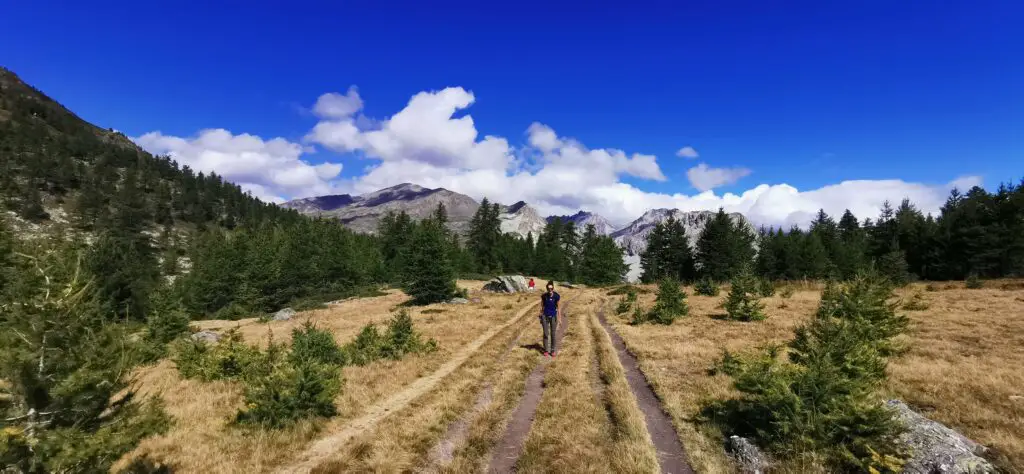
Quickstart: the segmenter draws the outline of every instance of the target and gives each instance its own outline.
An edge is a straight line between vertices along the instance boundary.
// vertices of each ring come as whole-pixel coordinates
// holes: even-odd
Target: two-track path
[[[364,415],[349,422],[344,429],[316,441],[289,464],[278,469],[278,473],[308,473],[339,450],[339,446],[344,446],[356,436],[368,432],[390,414],[397,412],[408,405],[417,398],[433,390],[438,383],[461,366],[485,344],[506,328],[518,322],[539,303],[535,302],[523,308],[513,317],[483,334],[456,353],[452,358],[431,374],[416,380],[405,389],[370,407]]]
[[[543,382],[545,370],[550,359],[545,358],[536,364],[527,377],[524,393],[509,422],[502,437],[494,449],[488,468],[488,473],[498,473],[502,474],[511,472],[524,449],[524,444],[543,394]],[[566,301],[562,308],[555,336],[556,348],[560,347],[561,342],[569,323],[569,311],[570,301]]]
[[[624,371],[628,385],[644,415],[646,427],[657,452],[658,462],[662,473],[681,474],[689,474],[694,472],[688,462],[687,457],[670,417],[663,409],[657,396],[639,367],[639,363],[635,356],[628,351],[621,337],[607,321],[604,306],[597,315],[602,327],[610,337]]]

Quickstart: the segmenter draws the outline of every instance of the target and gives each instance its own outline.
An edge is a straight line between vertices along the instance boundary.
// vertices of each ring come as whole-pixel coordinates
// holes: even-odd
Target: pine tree
[[[412,239],[406,280],[407,292],[417,304],[428,304],[446,301],[454,296],[457,291],[455,283],[455,272],[449,260],[444,231],[439,223],[431,219],[426,219],[418,224]]]
[[[765,319],[764,304],[760,302],[761,297],[759,282],[750,271],[741,271],[731,281],[731,287],[724,306],[730,319],[742,321],[753,321]]]
[[[654,322],[661,324],[669,325],[673,323],[676,318],[688,316],[689,309],[686,300],[686,294],[682,289],[679,281],[670,277],[659,282],[655,303],[653,307],[648,314],[648,319]]]
[[[118,196],[117,206],[110,226],[104,229],[92,247],[86,261],[86,267],[97,282],[97,294],[102,309],[112,315],[144,321],[146,315],[146,307],[159,274],[159,269],[155,251],[148,236],[144,232],[148,216],[141,193],[137,187],[136,174],[130,173],[126,177]]]
[[[696,272],[694,258],[683,223],[671,215],[665,222],[666,258],[668,266],[666,274],[682,282],[693,281],[696,277]]]
[[[24,219],[32,221],[40,221],[49,218],[49,214],[45,210],[42,204],[42,198],[37,183],[33,180],[31,180],[23,186],[19,211],[19,215]]]
[[[658,281],[666,276],[666,262],[668,259],[668,243],[665,226],[662,222],[658,222],[648,234],[646,240],[646,247],[640,256],[640,264],[642,271],[640,278],[641,282],[646,283],[650,283]]]
[[[189,256],[192,266],[189,272],[175,281],[183,298],[183,305],[193,315],[208,315],[229,305],[235,300],[235,290],[241,274],[243,281],[250,281],[251,277],[245,274],[240,266],[246,260],[235,253],[236,249],[221,230],[208,230],[193,238]],[[277,278],[275,274],[272,284],[260,289],[264,294],[276,294]],[[276,261],[277,252],[262,255]]]
[[[780,360],[780,347],[774,347],[765,353],[751,356],[736,356],[727,352],[720,367],[734,379],[734,387],[742,393],[739,399],[714,406],[737,434],[757,437],[759,445],[783,457],[814,452],[833,472],[899,472],[901,463],[897,438],[903,429],[893,413],[882,404],[877,392],[885,376],[886,357],[891,354],[892,338],[905,330],[905,318],[895,314],[890,289],[877,279],[859,277],[848,285],[827,287],[816,317],[808,324],[797,329],[789,345],[789,364]]]
[[[623,251],[610,237],[597,235],[595,227],[591,224],[587,226],[582,241],[581,256],[578,275],[580,282],[591,285],[601,285],[612,284],[621,282],[627,268],[623,260]]]
[[[841,277],[845,279],[851,278],[865,268],[865,236],[856,217],[847,209],[840,220],[839,225],[840,244],[837,249],[834,261]]]
[[[803,234],[799,242],[800,247],[799,254],[799,259],[800,263],[799,270],[799,275],[804,278],[815,279],[821,279],[828,276],[831,265],[827,250],[818,234],[813,232]]]
[[[721,209],[708,221],[697,242],[697,248],[696,259],[699,264],[701,275],[717,281],[724,281],[739,273],[753,262],[754,254],[753,243],[754,237],[746,228],[735,222]]]
[[[399,213],[389,212],[378,222],[378,232],[384,265],[387,271],[387,279],[392,282],[398,282],[406,272],[405,266],[414,225],[409,215],[403,211]]]
[[[14,281],[16,270],[16,263],[14,253],[15,240],[10,230],[7,226],[2,213],[0,213],[0,306],[6,301],[7,293],[11,291],[11,286]]]
[[[535,272],[548,278],[562,280],[570,278],[568,270],[571,265],[570,257],[567,253],[564,243],[567,239],[563,238],[566,227],[561,218],[557,217],[546,223],[545,229],[538,238],[535,255]]]
[[[573,221],[564,222],[564,226],[559,236],[563,254],[561,273],[566,279],[573,280],[577,278],[576,272],[581,256],[581,240]]]
[[[500,238],[502,234],[500,228],[500,208],[496,203],[492,203],[484,197],[479,208],[471,219],[467,245],[477,264],[478,270],[482,272],[489,272],[498,270],[499,264],[498,247]]]
[[[898,286],[903,286],[907,284],[911,277],[908,271],[908,267],[904,252],[897,250],[892,250],[879,257],[877,261],[877,270],[894,284]]]
[[[143,437],[165,431],[169,420],[160,408],[159,401],[138,402],[127,378],[138,358],[137,347],[122,325],[112,323],[93,298],[90,284],[79,270],[81,260],[76,247],[65,245],[39,244],[24,261],[25,269],[13,284],[18,303],[6,304],[0,316],[0,378],[10,384],[11,403],[5,409],[0,405],[1,461],[19,472],[33,473],[54,472],[107,472],[113,462],[132,449]]]
[[[448,215],[447,210],[443,203],[444,202],[439,202],[432,215],[432,219],[437,223],[441,225],[445,230],[448,223]]]
[[[773,229],[761,227],[758,234],[759,249],[754,266],[758,274],[766,278],[773,280],[782,278],[782,274],[778,271],[781,236],[778,239]]]

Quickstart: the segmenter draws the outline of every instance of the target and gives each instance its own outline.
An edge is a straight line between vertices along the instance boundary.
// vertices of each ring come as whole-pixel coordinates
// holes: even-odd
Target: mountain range
[[[119,133],[91,125],[5,69],[0,68],[0,142],[12,153],[0,165],[0,202],[7,203],[11,223],[23,233],[34,235],[37,226],[66,221],[65,215],[74,214],[75,226],[88,229],[101,221],[111,204],[121,202],[117,190],[124,186],[119,177],[129,169],[136,171],[143,186],[142,204],[149,216],[144,224],[148,231],[171,225],[231,225],[239,220],[258,215],[266,217],[281,210],[245,195],[239,187],[213,174],[196,173],[166,157],[153,157]],[[470,221],[480,205],[474,198],[443,188],[431,189],[408,182],[361,195],[339,194],[292,200],[279,206],[305,214],[334,218],[358,233],[375,233],[379,220],[390,211],[404,211],[416,220],[430,216],[440,203],[446,207],[451,229],[462,236],[468,234]],[[692,245],[712,213],[708,211],[685,212],[674,209],[652,209],[621,229],[596,213],[581,211],[571,215],[543,216],[525,201],[500,206],[501,231],[522,236],[541,234],[547,223],[556,218],[573,223],[581,230],[592,223],[599,234],[612,236],[626,252],[626,260],[631,266],[630,276],[638,274],[638,256],[644,249],[647,233],[671,214],[684,223]],[[732,214],[734,220],[746,222],[742,215]]]
[[[346,194],[314,197],[285,202],[282,206],[309,215],[332,217],[358,232],[375,233],[378,220],[390,211],[404,211],[415,219],[422,219],[430,216],[440,202],[448,211],[451,230],[464,236],[468,233],[470,220],[481,205],[471,197],[442,188],[432,189],[409,183],[404,183],[367,194],[355,196]],[[543,231],[545,224],[557,218],[574,223],[580,230],[592,223],[599,234],[611,236],[625,251],[624,261],[631,267],[627,277],[632,280],[639,276],[639,255],[645,250],[647,237],[656,225],[672,216],[683,224],[692,248],[706,224],[714,215],[713,211],[683,211],[676,209],[652,209],[624,227],[617,228],[605,218],[595,213],[580,211],[573,215],[542,217],[537,210],[521,200],[513,205],[501,205],[501,231],[524,237],[531,233],[535,238]],[[730,213],[730,219],[754,231],[753,226],[741,213]]]

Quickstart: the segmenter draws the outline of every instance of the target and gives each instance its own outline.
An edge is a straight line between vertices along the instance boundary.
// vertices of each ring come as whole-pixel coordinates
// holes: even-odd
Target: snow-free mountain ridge
[[[586,229],[586,225],[594,225],[596,232],[600,235],[608,235],[615,231],[615,227],[605,218],[597,214],[585,211],[580,211],[575,214],[568,216],[550,216],[546,219],[549,222],[559,217],[564,222],[572,222],[576,228],[581,230]]]
[[[378,221],[388,212],[405,212],[417,220],[429,217],[440,204],[444,204],[448,212],[450,229],[463,236],[468,234],[470,221],[481,205],[471,197],[442,188],[431,189],[409,183],[404,183],[363,195],[353,196],[347,194],[315,197],[284,202],[283,207],[294,209],[304,214],[337,218],[345,225],[358,232],[375,233]],[[616,230],[608,220],[598,214],[582,211],[572,215],[543,217],[526,202],[520,201],[510,205],[500,205],[501,231],[525,237],[531,233],[535,239],[542,232],[546,224],[557,217],[574,224],[580,230],[592,223],[599,234],[611,236],[626,253],[624,260],[631,267],[626,278],[632,282],[640,275],[639,256],[646,248],[647,237],[656,225],[672,216],[683,224],[692,248],[706,224],[715,215],[713,211],[683,211],[676,209],[651,209],[625,227]],[[730,218],[754,232],[753,226],[741,213],[729,213]]]

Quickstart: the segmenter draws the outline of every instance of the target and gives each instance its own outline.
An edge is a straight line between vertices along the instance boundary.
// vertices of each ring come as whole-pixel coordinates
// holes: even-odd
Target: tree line
[[[431,217],[417,223],[404,212],[387,214],[380,221],[377,234],[387,281],[396,283],[416,281],[416,273],[429,271],[424,268],[418,269],[413,265],[415,256],[428,255],[430,264],[422,262],[432,271],[445,275],[488,278],[496,274],[513,273],[536,275],[551,279],[575,281],[590,284],[610,284],[620,282],[626,269],[622,259],[622,251],[610,237],[599,235],[593,226],[589,226],[580,233],[573,223],[556,218],[551,220],[537,238],[530,232],[526,237],[501,232],[500,206],[484,198],[479,208],[472,218],[467,235],[463,238],[447,229],[448,216],[443,205],[439,205]],[[421,230],[425,226],[433,228],[425,236]]]
[[[748,267],[759,277],[775,280],[816,279],[850,279],[870,266],[895,282],[902,283],[917,279],[934,280],[960,280],[970,277],[994,278],[1024,275],[1024,182],[1019,184],[1003,184],[993,193],[976,186],[964,193],[954,189],[936,216],[926,215],[906,198],[895,208],[888,202],[884,203],[877,218],[860,220],[848,209],[837,219],[820,210],[806,230],[794,226],[788,229],[763,227],[755,233],[742,223],[734,222],[722,209],[711,219],[691,247],[684,226],[672,217],[656,226],[648,236],[646,251],[641,254],[642,282],[652,282],[671,277],[683,281],[706,279],[722,282],[732,278]]]

